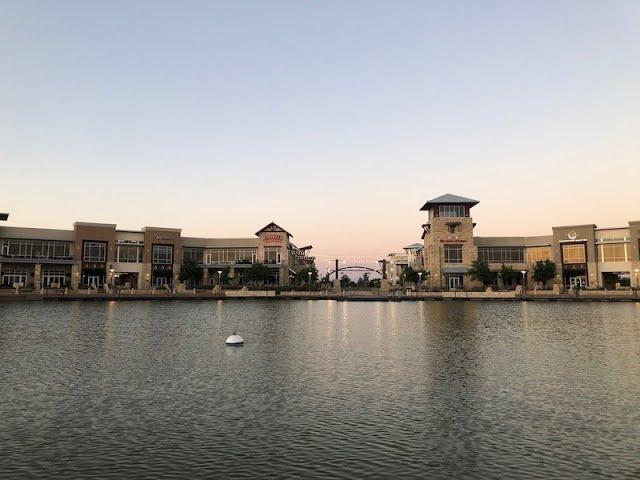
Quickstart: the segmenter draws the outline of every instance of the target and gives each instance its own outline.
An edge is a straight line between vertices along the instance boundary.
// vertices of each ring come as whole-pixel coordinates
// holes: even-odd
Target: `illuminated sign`
[[[273,234],[266,234],[268,235],[263,235],[261,238],[264,243],[282,243],[283,238],[279,235]]]

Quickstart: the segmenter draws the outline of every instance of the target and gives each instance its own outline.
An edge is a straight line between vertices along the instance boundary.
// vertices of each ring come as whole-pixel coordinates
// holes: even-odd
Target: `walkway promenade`
[[[640,297],[637,291],[591,291],[585,290],[576,295],[572,293],[555,294],[550,291],[540,291],[528,290],[524,296],[513,291],[497,292],[429,292],[403,291],[385,292],[373,290],[353,291],[346,290],[340,292],[328,290],[316,291],[237,290],[226,290],[221,293],[208,290],[194,290],[178,293],[157,289],[159,290],[137,290],[108,293],[85,290],[69,291],[56,290],[40,292],[18,292],[8,291],[0,292],[0,301],[47,301],[106,300],[117,301],[140,300],[241,300],[259,299],[278,300],[326,300],[349,301],[516,301],[604,302],[640,302]]]

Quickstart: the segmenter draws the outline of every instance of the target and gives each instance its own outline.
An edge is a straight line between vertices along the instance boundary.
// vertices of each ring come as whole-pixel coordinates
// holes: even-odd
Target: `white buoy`
[[[233,334],[226,339],[226,345],[231,346],[243,346],[244,342],[243,338],[240,336],[234,331]]]

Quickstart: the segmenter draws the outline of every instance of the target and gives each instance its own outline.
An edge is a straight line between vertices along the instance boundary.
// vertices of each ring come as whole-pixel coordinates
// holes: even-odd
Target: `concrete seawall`
[[[408,294],[373,294],[369,292],[346,292],[342,294],[324,291],[312,292],[239,291],[227,291],[222,295],[207,292],[185,293],[171,293],[166,291],[153,293],[148,292],[113,294],[93,292],[71,292],[66,294],[62,292],[32,293],[0,293],[0,302],[7,301],[116,301],[157,300],[162,301],[185,300],[251,300],[255,299],[268,300],[326,300],[371,302],[432,301],[541,301],[564,302],[640,302],[640,297],[633,292],[583,292],[578,296],[570,294],[556,295],[530,291],[526,296],[516,296],[514,292],[412,292]]]

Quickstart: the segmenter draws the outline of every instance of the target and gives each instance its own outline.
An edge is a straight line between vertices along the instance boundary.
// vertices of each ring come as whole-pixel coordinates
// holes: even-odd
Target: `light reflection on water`
[[[324,301],[104,302],[0,304],[0,475],[11,478],[159,478],[352,477],[460,478],[639,477],[640,459],[640,304],[566,304],[527,302],[469,302],[359,303]],[[246,340],[245,348],[225,347],[224,340],[235,328]]]

